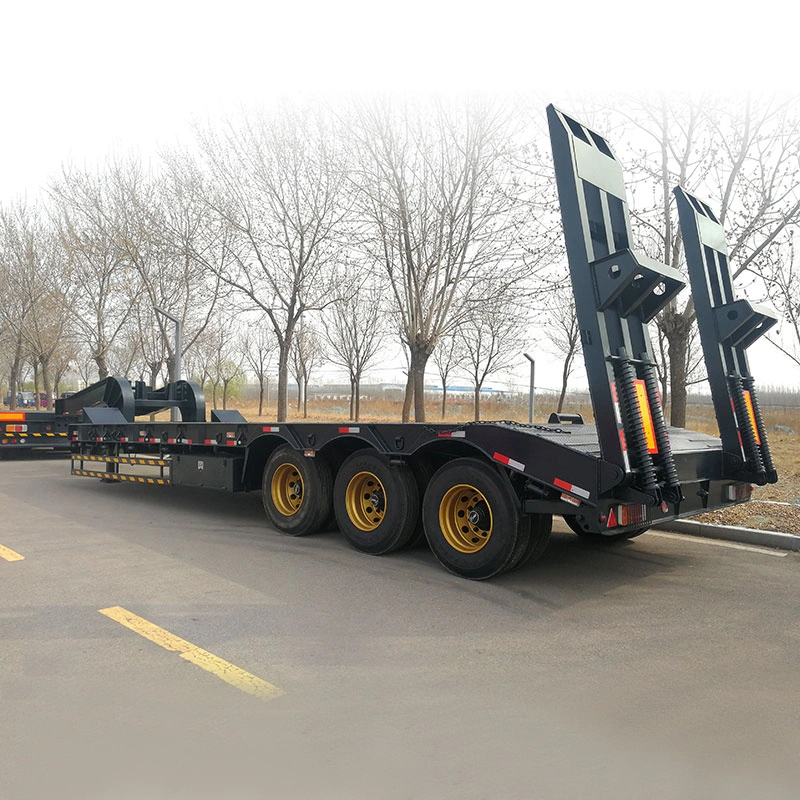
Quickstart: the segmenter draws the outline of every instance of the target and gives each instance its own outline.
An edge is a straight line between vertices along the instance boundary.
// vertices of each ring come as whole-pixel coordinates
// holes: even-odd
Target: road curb
[[[676,520],[665,524],[653,526],[654,528],[701,537],[726,540],[766,547],[795,551],[800,551],[800,536],[791,534],[732,526],[725,526],[696,522],[688,520]]]

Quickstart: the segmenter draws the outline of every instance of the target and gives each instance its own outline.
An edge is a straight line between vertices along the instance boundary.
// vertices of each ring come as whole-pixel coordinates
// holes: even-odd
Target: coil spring
[[[773,483],[777,482],[777,471],[773,461],[767,439],[766,430],[755,389],[755,382],[751,375],[743,379],[744,387],[750,394],[758,435],[761,441],[760,450],[767,476],[768,482]]]
[[[662,406],[659,400],[656,374],[652,364],[646,360],[646,356],[642,356],[643,361],[642,368],[644,380],[652,417],[655,436],[665,477],[665,484],[669,490],[670,498],[677,502],[683,500],[683,495],[680,484],[668,434]]]
[[[766,474],[763,459],[756,440],[756,433],[751,425],[747,407],[743,392],[742,380],[739,376],[733,375],[729,377],[729,385],[744,450],[745,458],[755,475],[755,482],[759,485],[764,485],[766,481]]]
[[[641,476],[641,488],[646,492],[658,495],[658,486],[656,478],[656,472],[653,460],[648,450],[643,426],[643,422],[636,395],[635,388],[636,373],[630,361],[626,358],[614,359],[614,369],[617,381],[619,395],[622,402],[624,428],[627,441],[628,450]]]

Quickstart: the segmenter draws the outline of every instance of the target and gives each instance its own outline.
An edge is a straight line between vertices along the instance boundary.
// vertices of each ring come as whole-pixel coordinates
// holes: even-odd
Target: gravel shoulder
[[[779,480],[777,484],[754,488],[751,502],[693,517],[694,521],[710,524],[741,527],[800,535],[800,452],[797,435],[771,432],[769,442],[774,461],[778,470]]]

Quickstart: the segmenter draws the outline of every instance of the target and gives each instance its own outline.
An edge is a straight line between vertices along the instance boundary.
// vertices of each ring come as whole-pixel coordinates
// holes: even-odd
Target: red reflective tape
[[[205,441],[204,439],[204,444],[209,445],[216,443],[213,441],[215,440],[206,439]]]
[[[262,428],[262,432],[279,432],[279,429],[280,430],[278,426],[263,426]]]
[[[176,442],[177,441],[173,438],[168,438],[168,443],[172,444]]]
[[[341,434],[354,433],[360,433],[360,427],[344,427],[339,427],[337,431]]]
[[[453,435],[452,434],[451,432],[440,432],[436,435],[440,438],[449,438]]]
[[[555,486],[571,493],[587,499],[590,497],[590,492],[587,490],[558,478],[554,478],[554,484]]]
[[[504,464],[519,471],[525,471],[525,465],[509,457],[499,453],[495,452],[492,457],[499,462]]]

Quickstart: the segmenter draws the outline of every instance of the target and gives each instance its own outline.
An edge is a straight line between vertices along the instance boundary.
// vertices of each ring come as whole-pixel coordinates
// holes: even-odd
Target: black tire
[[[527,517],[529,528],[528,542],[518,558],[512,565],[508,567],[508,571],[520,568],[529,563],[534,563],[543,555],[549,543],[552,529],[552,514],[536,514]]]
[[[262,483],[262,499],[265,510],[273,526],[282,533],[295,536],[311,534],[322,529],[330,512],[332,496],[332,471],[328,462],[318,454],[314,457],[306,457],[286,444],[273,451],[264,469]]]
[[[431,479],[436,471],[434,466],[425,458],[416,460],[412,465],[412,470],[417,486],[419,498],[421,503]],[[420,514],[418,523],[411,537],[405,547],[407,549],[413,549],[427,544],[422,520]]]
[[[520,502],[508,479],[493,465],[470,458],[461,458],[447,463],[436,472],[430,482],[423,501],[422,517],[427,539],[433,553],[444,567],[455,574],[473,580],[488,579],[508,569],[515,560],[520,558],[520,548],[528,545],[528,521],[520,514]]]
[[[650,526],[643,526],[629,530],[613,534],[603,534],[587,531],[582,528],[575,516],[566,514],[563,518],[567,525],[584,541],[600,545],[607,545],[624,541],[634,538],[644,533],[649,530]]]
[[[333,506],[339,528],[351,546],[360,551],[374,555],[379,555],[395,551],[407,545],[419,524],[419,493],[412,470],[406,465],[391,466],[387,458],[373,451],[359,451],[348,457],[338,471],[333,489]]]

